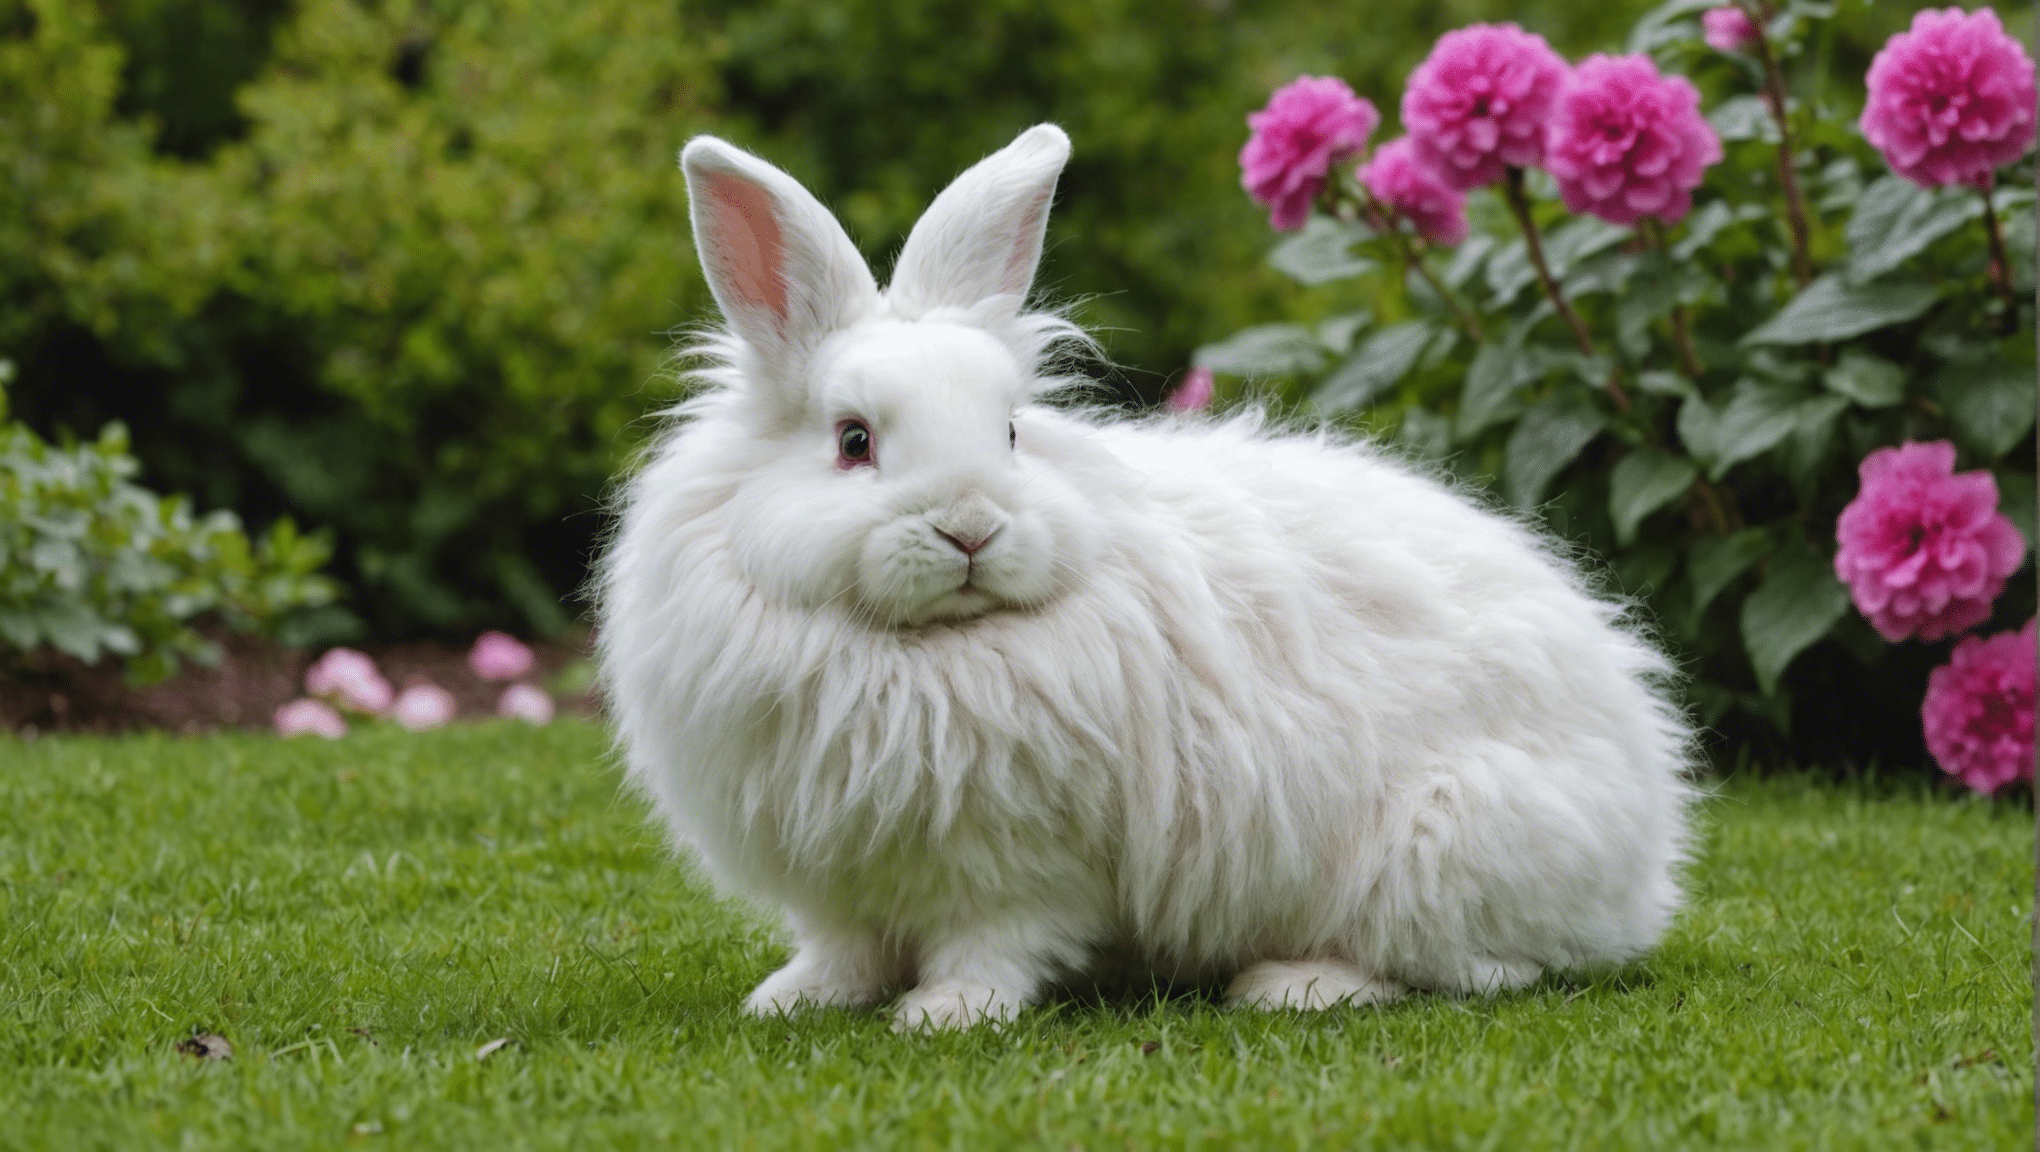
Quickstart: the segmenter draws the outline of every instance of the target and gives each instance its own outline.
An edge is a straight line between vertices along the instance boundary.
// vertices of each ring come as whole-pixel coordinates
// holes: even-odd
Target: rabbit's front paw
[[[1349,962],[1325,960],[1296,962],[1263,961],[1245,968],[1231,984],[1226,997],[1229,1006],[1268,1010],[1283,1009],[1324,1009],[1343,1004],[1360,1005],[1385,1003],[1403,996],[1409,989],[1395,981],[1378,978]]]
[[[1025,1004],[1023,998],[1006,990],[983,985],[951,981],[918,986],[904,995],[894,1009],[893,1030],[897,1032],[932,1031],[967,1028],[985,1023],[1004,1024]]]
[[[745,1002],[745,1010],[753,1015],[774,1016],[812,1008],[853,1007],[873,1004],[882,998],[885,990],[882,973],[870,964],[825,962],[808,948],[756,987]]]

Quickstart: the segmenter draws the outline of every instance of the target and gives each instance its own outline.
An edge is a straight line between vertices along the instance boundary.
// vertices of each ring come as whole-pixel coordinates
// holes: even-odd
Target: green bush
[[[780,162],[836,208],[881,271],[926,200],[953,174],[1038,119],[1063,122],[1078,142],[1052,229],[1043,283],[1078,306],[1122,367],[1110,380],[1128,402],[1153,401],[1200,343],[1261,316],[1317,308],[1317,300],[1258,265],[1261,219],[1240,193],[1232,159],[1266,90],[1299,72],[1334,73],[1383,92],[1447,29],[1475,19],[1518,19],[1570,51],[1608,42],[1645,4],[1485,0],[1347,5],[1109,0],[525,0],[491,4],[453,0],[0,0],[0,119],[23,128],[0,136],[0,342],[21,364],[16,411],[47,437],[123,419],[152,478],[260,524],[285,513],[336,532],[336,568],[377,633],[559,628],[603,522],[599,496],[672,390],[662,370],[670,327],[707,318],[672,156],[690,134],[713,130]],[[1864,5],[1811,50],[1859,64],[1903,13]]]
[[[124,659],[131,680],[147,683],[170,675],[184,656],[209,663],[217,659],[217,646],[193,629],[193,623],[211,617],[239,629],[277,633],[306,610],[330,603],[337,589],[318,572],[331,551],[324,538],[299,535],[289,519],[278,519],[258,543],[251,543],[232,511],[196,516],[184,496],[160,496],[130,482],[138,470],[122,425],[108,424],[95,442],[52,447],[16,421],[0,423],[0,654],[19,664],[46,646],[95,664],[107,652]],[[0,387],[12,366],[0,360]],[[6,421],[5,392],[0,392],[0,421]]]
[[[1811,757],[1923,759],[1917,721],[1926,669],[1948,646],[1887,645],[1855,611],[1833,568],[1835,518],[1857,491],[1857,463],[1873,449],[1910,440],[1953,440],[1967,468],[1993,469],[2006,513],[2034,541],[2034,199],[2031,158],[2003,171],[1991,201],[2012,257],[2008,284],[1991,275],[1983,196],[1963,186],[1928,192],[1892,174],[1855,128],[1861,89],[1812,80],[1789,113],[1793,169],[1804,188],[1811,269],[1796,268],[1776,120],[1755,93],[1765,73],[1750,57],[1711,51],[1698,38],[1699,0],[1672,0],[1641,22],[1627,44],[1696,81],[1726,150],[1677,226],[1629,228],[1566,212],[1548,175],[1528,173],[1528,198],[1555,284],[1585,325],[1577,337],[1541,287],[1524,235],[1496,187],[1469,196],[1470,238],[1443,252],[1386,226],[1347,173],[1305,229],[1275,246],[1269,266],[1317,290],[1310,323],[1261,324],[1198,351],[1200,363],[1253,384],[1220,389],[1276,397],[1392,438],[1610,561],[1620,590],[1643,600],[1691,674],[1689,689],[1703,722],[1735,735],[1789,736]],[[1785,59],[1818,70],[1831,5],[1794,0],[1772,30]],[[2031,563],[1996,602],[1995,628],[2018,627],[2035,611]],[[1392,103],[1400,84],[1362,93]]]

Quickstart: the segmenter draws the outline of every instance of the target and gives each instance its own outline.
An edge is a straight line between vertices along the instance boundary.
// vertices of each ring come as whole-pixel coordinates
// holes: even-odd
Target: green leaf
[[[1440,274],[1447,287],[1458,290],[1478,271],[1499,243],[1494,237],[1483,233],[1475,233],[1459,245]]]
[[[1795,413],[1795,423],[1783,454],[1787,474],[1804,504],[1811,504],[1831,446],[1839,416],[1849,408],[1849,402],[1844,396],[1818,395],[1800,402]]]
[[[1353,244],[1372,238],[1373,230],[1359,223],[1338,221],[1321,215],[1312,215],[1301,231],[1278,244],[1268,257],[1269,264],[1304,285],[1314,285],[1361,276],[1380,267],[1375,260],[1349,252]]]
[[[1544,251],[1553,277],[1561,281],[1579,263],[1629,238],[1632,232],[1628,229],[1588,215],[1573,219],[1549,232],[1544,238]]]
[[[1834,575],[1832,561],[1802,543],[1775,556],[1761,584],[1745,600],[1740,614],[1744,645],[1762,693],[1772,695],[1782,674],[1796,656],[1826,635],[1849,609],[1849,593]]]
[[[1797,427],[1803,392],[1790,386],[1745,377],[1734,386],[1726,407],[1719,409],[1703,400],[1688,400],[1681,406],[1677,427],[1689,453],[1706,463],[1710,479],[1720,480],[1734,465],[1763,453],[1778,444]]]
[[[1637,383],[1643,392],[1655,395],[1685,398],[1697,397],[1700,393],[1692,380],[1679,373],[1662,370],[1646,370],[1638,374]]]
[[[1999,511],[2013,522],[2031,547],[2036,541],[2036,477],[2030,474],[2001,471],[1995,474],[1999,497]]]
[[[1661,254],[1653,252],[1648,255],[1638,273],[1616,302],[1617,340],[1640,359],[1648,349],[1647,330],[1649,325],[1672,312],[1675,307],[1697,303],[1708,297],[1716,286],[1716,280],[1694,262],[1686,261],[1672,263]]]
[[[1517,391],[1535,379],[1539,370],[1539,356],[1524,347],[1497,343],[1482,345],[1466,373],[1456,420],[1456,435],[1462,441],[1471,438],[1492,425],[1513,415]]]
[[[1610,472],[1609,512],[1615,526],[1619,543],[1626,547],[1633,543],[1638,526],[1645,517],[1684,494],[1698,475],[1698,470],[1691,460],[1649,446],[1630,451]]]
[[[1449,418],[1420,407],[1410,407],[1404,411],[1396,441],[1407,447],[1419,457],[1428,460],[1441,460],[1449,455],[1451,446],[1451,423]]]
[[[1847,226],[1848,262],[1845,275],[1850,283],[1861,285],[1893,269],[1937,240],[1981,215],[1982,199],[1972,190],[1964,188],[1926,190],[1894,174],[1887,174],[1865,189]]]
[[[1823,374],[1823,382],[1828,389],[1845,397],[1866,408],[1888,407],[1899,402],[1904,396],[1905,372],[1899,365],[1856,348],[1849,348],[1842,352],[1837,363]]]
[[[1994,358],[1989,360],[1958,360],[1945,365],[1936,378],[1936,389],[1945,404],[1957,440],[1987,461],[1995,461],[2027,436],[2035,420],[2036,382],[2034,367]]]
[[[1570,389],[1536,405],[1518,421],[1505,446],[1502,473],[1505,496],[1518,508],[1531,508],[1539,502],[1550,482],[1608,423],[1606,415],[1585,396]]]
[[[1319,322],[1315,328],[1315,333],[1320,342],[1328,349],[1337,354],[1343,355],[1350,351],[1356,334],[1372,322],[1374,317],[1371,312],[1363,310],[1357,312],[1331,317]]]
[[[1524,288],[1536,280],[1536,272],[1529,260],[1525,241],[1519,237],[1502,245],[1487,260],[1485,269],[1487,285],[1498,303],[1508,303]]]
[[[1247,328],[1222,341],[1197,348],[1192,355],[1193,363],[1220,373],[1251,378],[1313,372],[1322,368],[1328,357],[1324,348],[1310,328],[1296,324],[1266,324]]]
[[[1703,613],[1716,597],[1741,574],[1771,551],[1773,543],[1768,532],[1762,528],[1747,528],[1726,537],[1705,537],[1691,547],[1688,566],[1694,593],[1693,611],[1696,617]]]
[[[1413,320],[1389,326],[1370,335],[1352,355],[1317,387],[1312,396],[1312,404],[1318,411],[1329,414],[1345,411],[1363,404],[1401,379],[1417,361],[1437,329],[1425,321]]]
[[[1776,144],[1779,140],[1777,128],[1766,101],[1757,95],[1742,94],[1723,101],[1707,114],[1708,122],[1724,141],[1756,140]]]
[[[1943,294],[1940,286],[1923,282],[1850,285],[1838,274],[1831,273],[1816,279],[1764,324],[1741,339],[1745,347],[1768,344],[1799,344],[1841,340],[1883,327],[1909,321],[1923,314]]]
[[[1698,38],[1701,33],[1696,23],[1685,18],[1696,12],[1718,6],[1721,0],[1668,0],[1643,16],[1632,28],[1625,49],[1630,54],[1649,52],[1665,44]]]

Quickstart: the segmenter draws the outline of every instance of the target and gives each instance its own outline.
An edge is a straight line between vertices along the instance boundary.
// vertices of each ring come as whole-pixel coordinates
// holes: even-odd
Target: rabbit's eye
[[[839,467],[872,463],[871,448],[871,436],[867,427],[860,421],[850,420],[842,422],[838,430]]]
[[[1017,429],[1015,424],[1009,422],[1009,448],[1017,449]]]

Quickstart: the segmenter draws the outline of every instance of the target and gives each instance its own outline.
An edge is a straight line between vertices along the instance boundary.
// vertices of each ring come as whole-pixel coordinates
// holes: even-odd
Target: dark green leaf
[[[1693,611],[1696,616],[1702,614],[1717,595],[1746,570],[1771,551],[1774,544],[1764,528],[1747,528],[1726,537],[1707,537],[1696,542],[1691,548],[1688,569],[1693,585],[1694,598]]]
[[[1788,549],[1774,557],[1763,581],[1744,602],[1740,616],[1744,643],[1761,691],[1767,695],[1775,691],[1779,677],[1797,655],[1826,635],[1849,608],[1849,592],[1835,577],[1831,560],[1803,544]]]
[[[1742,338],[1741,345],[1798,344],[1840,340],[1886,326],[1913,320],[1925,312],[1943,293],[1939,285],[1921,282],[1848,285],[1839,274],[1830,273],[1812,282],[1766,323]]]
[[[1653,252],[1646,259],[1638,274],[1616,302],[1617,340],[1640,356],[1647,346],[1644,340],[1649,325],[1672,312],[1676,306],[1696,304],[1709,295],[1718,282],[1695,263],[1687,261],[1674,264],[1661,254]]]
[[[1338,221],[1321,215],[1312,215],[1301,231],[1278,244],[1268,257],[1270,265],[1304,285],[1314,285],[1361,276],[1379,267],[1377,261],[1350,253],[1351,245],[1372,237],[1373,231],[1362,224]]]
[[[1486,282],[1499,303],[1508,303],[1524,288],[1536,281],[1536,273],[1529,259],[1525,242],[1520,237],[1501,245],[1486,261]]]
[[[1421,458],[1429,460],[1441,460],[1451,452],[1451,421],[1446,417],[1423,408],[1411,407],[1404,411],[1396,440]]]
[[[1905,372],[1899,365],[1855,348],[1842,351],[1837,363],[1824,374],[1823,381],[1827,388],[1867,408],[1885,407],[1898,403],[1904,395]]]
[[[1861,285],[1889,271],[1942,237],[1981,215],[1982,199],[1968,188],[1928,190],[1894,174],[1887,174],[1864,190],[1847,227],[1848,259],[1846,278],[1852,283]]]
[[[1502,475],[1505,496],[1519,508],[1530,508],[1539,502],[1550,482],[1607,424],[1607,416],[1585,396],[1570,389],[1536,405],[1518,421],[1505,446]]]
[[[1267,324],[1247,328],[1222,341],[1200,347],[1192,353],[1193,363],[1219,373],[1252,378],[1321,370],[1328,356],[1325,349],[1310,329],[1298,324]]]
[[[2036,498],[2035,477],[2031,474],[2000,471],[1995,474],[1999,495],[1999,511],[2013,522],[2025,538],[2030,546],[2036,542]]]
[[[1464,380],[1456,423],[1456,435],[1462,442],[1513,414],[1517,391],[1536,378],[1540,357],[1526,348],[1504,344],[1483,344],[1474,359]]]
[[[1548,265],[1555,279],[1562,281],[1572,269],[1583,261],[1622,242],[1632,234],[1629,229],[1589,216],[1582,216],[1569,221],[1544,236],[1544,249]]]
[[[1943,401],[1958,441],[1987,461],[1994,461],[2027,436],[2035,420],[2036,382],[2034,367],[1995,359],[1950,362],[1938,375],[1935,386]]]
[[[1667,43],[1698,38],[1700,32],[1696,22],[1686,18],[1699,11],[1718,6],[1720,0],[1668,0],[1645,14],[1633,27],[1624,50],[1630,54],[1649,52]]]
[[[1365,403],[1403,377],[1416,362],[1437,330],[1426,321],[1412,320],[1389,326],[1370,335],[1353,355],[1319,385],[1312,395],[1312,404],[1320,412],[1331,414],[1345,411]]]
[[[1475,233],[1459,245],[1442,271],[1442,279],[1449,288],[1459,289],[1479,270],[1487,258],[1497,247],[1498,241],[1493,237],[1483,233]]]
[[[1801,402],[1796,411],[1795,426],[1787,441],[1783,455],[1787,474],[1804,502],[1810,502],[1832,444],[1839,416],[1848,409],[1849,401],[1842,396],[1818,395]]]
[[[1617,532],[1618,541],[1625,546],[1633,543],[1638,526],[1647,515],[1684,494],[1699,473],[1691,460],[1649,446],[1631,451],[1610,472],[1609,511]]]
[[[1679,373],[1661,370],[1647,370],[1638,374],[1638,386],[1644,392],[1655,395],[1679,397],[1693,397],[1699,395],[1697,387],[1691,379]]]
[[[1735,465],[1769,450],[1791,433],[1798,424],[1800,403],[1807,397],[1800,389],[1745,377],[1734,386],[1725,409],[1696,399],[1682,404],[1677,426],[1689,453],[1705,463],[1709,478],[1719,480]]]

